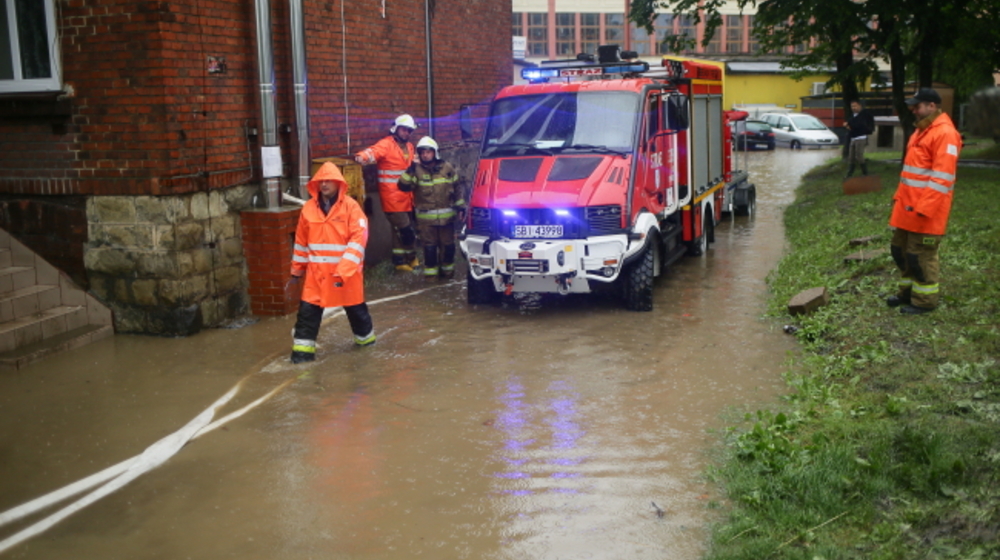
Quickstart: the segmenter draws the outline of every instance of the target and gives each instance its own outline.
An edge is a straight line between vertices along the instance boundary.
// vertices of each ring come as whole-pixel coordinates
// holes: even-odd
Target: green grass
[[[803,352],[793,360],[786,375],[790,391],[776,410],[761,411],[727,430],[723,457],[709,474],[725,488],[724,519],[714,528],[710,559],[967,559],[1000,557],[1000,311],[1000,223],[997,198],[1000,170],[960,167],[948,235],[941,245],[942,306],[931,314],[907,317],[884,305],[884,298],[893,293],[897,274],[889,254],[861,263],[845,263],[843,257],[860,249],[849,245],[851,239],[875,236],[871,249],[887,248],[891,234],[887,222],[899,169],[898,154],[870,163],[871,171],[882,176],[883,191],[847,197],[841,191],[842,164],[838,161],[816,169],[806,176],[785,216],[790,251],[771,274],[769,316],[794,326]],[[785,305],[796,292],[825,285],[831,297],[830,304],[805,317],[788,317]],[[986,159],[981,153],[998,153],[990,140],[980,151],[963,151],[963,158]]]

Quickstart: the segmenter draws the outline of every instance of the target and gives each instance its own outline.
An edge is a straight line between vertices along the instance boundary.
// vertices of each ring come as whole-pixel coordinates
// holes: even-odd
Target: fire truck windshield
[[[530,151],[549,154],[562,151],[577,153],[591,152],[625,154],[630,153],[638,114],[639,96],[632,92],[602,92],[566,92],[508,97],[497,100],[493,106],[486,137],[484,157],[525,153]]]

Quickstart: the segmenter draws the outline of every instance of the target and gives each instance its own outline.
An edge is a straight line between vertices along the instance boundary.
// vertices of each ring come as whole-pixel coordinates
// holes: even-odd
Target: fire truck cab
[[[615,46],[600,47],[598,61],[584,54],[572,61],[559,61],[521,72],[530,84],[505,87],[493,100],[472,185],[470,209],[459,243],[469,262],[468,301],[474,305],[495,301],[500,295],[522,292],[569,294],[592,292],[601,285],[617,285],[628,310],[652,311],[653,278],[684,254],[705,255],[723,211],[752,214],[756,191],[744,172],[733,172],[729,121],[746,118],[746,114],[722,111],[722,71],[714,65],[664,58],[662,69],[651,70],[646,62],[632,61]]]

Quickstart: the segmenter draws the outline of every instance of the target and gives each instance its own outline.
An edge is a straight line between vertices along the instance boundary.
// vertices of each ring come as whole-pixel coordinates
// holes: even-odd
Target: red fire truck
[[[662,69],[656,69],[613,46],[599,47],[597,58],[587,55],[523,70],[522,75],[530,83],[502,88],[492,103],[470,196],[470,211],[459,243],[469,262],[468,301],[473,304],[494,302],[501,295],[523,292],[568,294],[593,292],[603,286],[617,286],[628,310],[652,311],[654,277],[684,254],[705,255],[723,211],[752,214],[755,204],[755,188],[744,172],[732,171],[730,122],[747,118],[744,112],[725,112],[722,108],[722,70],[710,64],[664,58]]]

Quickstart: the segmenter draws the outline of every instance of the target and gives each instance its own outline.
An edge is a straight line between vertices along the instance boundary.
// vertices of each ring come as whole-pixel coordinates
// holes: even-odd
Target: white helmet
[[[402,114],[396,118],[393,125],[390,130],[391,134],[396,132],[397,127],[402,126],[409,128],[412,130],[417,128],[417,124],[411,115],[407,114]]]
[[[429,136],[425,136],[419,140],[416,146],[418,153],[421,148],[429,148],[433,150],[435,159],[439,159],[439,148],[437,142]]]

